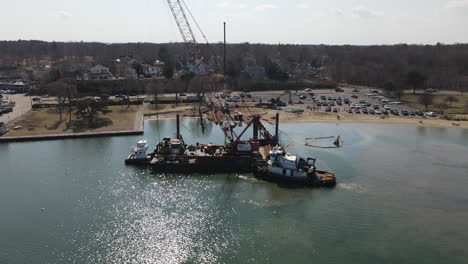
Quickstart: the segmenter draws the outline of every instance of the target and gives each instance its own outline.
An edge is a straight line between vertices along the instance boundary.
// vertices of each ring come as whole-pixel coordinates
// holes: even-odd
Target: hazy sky
[[[233,42],[321,44],[375,44],[413,43],[420,44],[441,42],[446,43],[468,43],[468,0],[299,0],[185,0],[210,41],[215,42],[222,40],[222,21],[228,21],[228,41]],[[7,40],[28,39],[66,41],[134,42],[169,42],[182,41],[165,0],[18,0],[12,1],[2,0],[0,22],[0,39]]]

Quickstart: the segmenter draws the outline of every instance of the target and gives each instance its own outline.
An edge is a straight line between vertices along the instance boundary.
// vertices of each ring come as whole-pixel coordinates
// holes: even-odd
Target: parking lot
[[[286,108],[294,108],[314,111],[319,112],[326,112],[343,113],[361,115],[394,115],[405,116],[407,111],[407,116],[424,116],[419,111],[392,98],[386,98],[380,90],[363,90],[348,88],[343,88],[341,92],[337,92],[333,89],[307,91],[303,90],[297,92],[293,91],[288,92],[284,91],[264,92],[251,92],[252,100],[258,102],[271,102],[271,99],[279,100],[286,104]],[[291,99],[292,104],[288,103]]]
[[[16,94],[12,95],[4,95],[9,101],[14,102],[15,102],[15,106],[13,107],[12,112],[6,113],[0,115],[0,122],[8,123],[13,120],[20,117],[25,114],[29,112],[31,109],[31,103],[30,98],[29,96],[25,96],[22,94]]]

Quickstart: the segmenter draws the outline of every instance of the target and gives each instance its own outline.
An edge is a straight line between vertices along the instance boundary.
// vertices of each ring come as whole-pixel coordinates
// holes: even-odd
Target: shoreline
[[[430,119],[399,117],[392,117],[384,119],[378,118],[374,116],[356,116],[342,115],[339,121],[335,115],[321,113],[317,115],[308,116],[291,114],[282,112],[280,116],[280,124],[309,124],[313,123],[324,124],[363,124],[412,126],[423,127],[448,128],[455,128],[468,129],[468,121],[453,121],[437,119]],[[141,127],[137,130],[111,131],[90,132],[72,133],[59,134],[37,135],[10,137],[4,137],[0,136],[0,143],[38,141],[43,141],[82,138],[123,136],[140,135],[144,135],[144,121],[168,120],[175,119],[175,113],[147,116],[141,115],[141,122],[136,122],[135,127],[139,123]],[[268,113],[263,113],[264,118],[261,119],[271,125],[275,124],[273,119],[277,111],[271,111]],[[189,115],[184,115],[183,112],[180,112],[183,116],[182,118],[200,118]],[[460,126],[453,126],[454,123]]]
[[[7,137],[0,137],[0,143],[22,142],[43,141],[59,140],[68,139],[84,138],[101,137],[129,136],[132,135],[143,135],[145,131],[141,130],[142,131],[125,131],[103,132],[93,132],[75,133],[61,134],[41,135],[29,136]]]
[[[330,116],[325,118],[309,117],[301,118],[303,117],[286,117],[284,114],[280,116],[280,124],[299,124],[308,123],[341,124],[365,124],[388,125],[402,125],[409,126],[428,127],[451,128],[457,128],[468,129],[468,121],[453,121],[437,119],[419,119],[396,117],[383,119],[377,118],[361,119],[363,118],[353,118],[349,119],[343,118],[337,121],[336,116]],[[155,118],[147,117],[144,120],[150,121],[175,119],[175,116],[161,115]],[[273,119],[269,116],[261,120],[271,125],[275,124]],[[181,118],[197,118],[199,117],[187,116]],[[453,123],[460,124],[459,126],[454,126]]]
[[[280,123],[286,124],[291,123],[323,123],[346,124],[365,124],[388,125],[400,125],[409,126],[428,127],[451,128],[457,128],[468,129],[468,121],[454,121],[435,119],[415,119],[397,118],[379,119],[375,118],[371,119],[362,119],[358,118],[348,119],[343,119],[337,120],[335,116],[335,118],[307,118],[303,119],[299,118],[295,119],[280,120]],[[452,125],[457,124],[459,125]]]

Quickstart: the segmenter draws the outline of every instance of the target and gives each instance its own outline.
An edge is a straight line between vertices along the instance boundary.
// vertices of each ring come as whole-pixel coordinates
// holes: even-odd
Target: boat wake
[[[337,187],[342,189],[351,191],[357,193],[364,193],[366,192],[365,188],[361,185],[353,183],[346,184],[342,183],[339,183],[337,186]]]
[[[251,176],[241,175],[237,175],[237,178],[240,179],[244,181],[256,183],[261,183],[262,181],[255,178],[256,177]]]

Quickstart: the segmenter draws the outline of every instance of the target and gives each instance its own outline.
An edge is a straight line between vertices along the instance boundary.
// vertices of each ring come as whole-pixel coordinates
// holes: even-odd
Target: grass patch
[[[72,123],[69,127],[68,114],[65,110],[62,114],[62,121],[57,108],[46,109],[37,109],[33,110],[17,121],[9,125],[11,128],[15,126],[22,126],[22,130],[15,130],[11,129],[5,136],[25,136],[40,135],[57,134],[78,132],[93,131],[99,132],[108,131],[133,130],[135,125],[136,115],[141,106],[130,106],[128,109],[127,106],[109,106],[108,109],[112,111],[106,115],[100,114],[97,121],[93,128],[88,127],[73,114],[72,117]]]
[[[465,113],[464,105],[468,102],[468,95],[460,96],[462,95],[452,95],[459,101],[453,103],[451,107],[446,110],[446,113]],[[419,99],[420,95],[406,94],[401,97],[401,101],[412,106],[417,109],[422,111],[426,111],[426,107],[419,103]],[[434,103],[428,107],[428,111],[440,112],[440,109],[434,105],[441,104],[448,104],[445,99],[450,95],[434,95]]]

